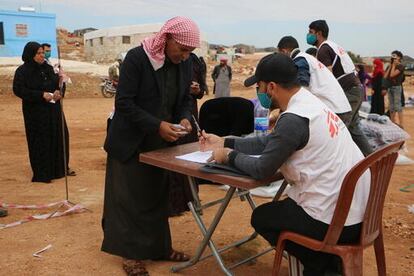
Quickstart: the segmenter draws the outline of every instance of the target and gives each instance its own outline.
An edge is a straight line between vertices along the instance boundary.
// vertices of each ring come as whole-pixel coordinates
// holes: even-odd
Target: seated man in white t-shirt
[[[349,116],[351,112],[351,107],[346,96],[344,91],[330,70],[323,64],[314,57],[306,53],[300,51],[298,42],[293,36],[284,36],[278,43],[278,52],[291,57],[298,69],[298,81],[300,85],[306,88],[319,99],[329,108],[337,114],[342,120],[342,116]]]
[[[277,243],[279,232],[286,230],[309,236],[314,239],[323,240],[332,218],[343,179],[349,170],[357,163],[365,157],[353,141],[345,125],[336,114],[311,93],[297,83],[297,68],[290,58],[281,54],[272,54],[263,58],[258,64],[255,75],[245,81],[245,86],[258,85],[258,97],[262,105],[267,108],[272,104],[280,108],[281,114],[272,132],[266,136],[260,136],[249,138],[223,138],[203,132],[200,142],[203,149],[213,149],[212,160],[232,166],[257,179],[263,179],[271,176],[279,169],[291,185],[285,200],[263,204],[254,210],[251,223],[257,232],[273,245]],[[358,240],[369,192],[370,180],[370,172],[365,172],[358,182],[347,220],[339,241],[343,243],[352,243]],[[323,275],[333,260],[333,255],[313,251],[292,243],[287,243],[286,250],[300,260],[304,265],[304,275]],[[261,154],[259,158],[249,156]]]

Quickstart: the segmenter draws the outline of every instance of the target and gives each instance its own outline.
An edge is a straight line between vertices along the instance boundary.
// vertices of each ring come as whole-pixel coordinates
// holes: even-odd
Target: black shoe
[[[6,209],[0,208],[0,217],[4,217],[8,215],[8,211]]]

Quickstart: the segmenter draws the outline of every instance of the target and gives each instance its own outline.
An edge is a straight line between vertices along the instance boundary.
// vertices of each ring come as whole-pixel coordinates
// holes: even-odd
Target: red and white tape
[[[78,204],[74,205],[70,204],[67,200],[63,200],[63,201],[51,203],[50,204],[32,205],[6,204],[6,203],[0,202],[0,207],[11,209],[22,209],[26,210],[43,209],[60,206],[61,207],[66,207],[67,209],[63,211],[56,211],[49,213],[32,215],[18,221],[6,224],[0,224],[0,230],[3,229],[21,225],[21,224],[36,220],[45,220],[51,218],[59,217],[71,214],[75,214],[85,212],[86,210],[82,205]]]

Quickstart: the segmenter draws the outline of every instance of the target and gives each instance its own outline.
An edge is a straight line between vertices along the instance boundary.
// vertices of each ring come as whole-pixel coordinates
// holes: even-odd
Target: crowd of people
[[[198,115],[197,101],[209,92],[206,82],[207,67],[204,61],[191,52],[200,45],[200,30],[193,20],[183,17],[174,17],[166,22],[158,33],[143,40],[142,44],[128,51],[126,58],[115,63],[111,78],[118,82],[115,103],[115,112],[107,132],[104,148],[107,153],[102,227],[104,235],[102,251],[122,257],[124,270],[129,275],[149,275],[145,260],[165,260],[179,262],[188,261],[190,256],[173,248],[168,218],[187,210],[187,202],[193,199],[185,176],[144,164],[138,158],[140,153],[186,143],[199,141],[203,150],[213,150],[211,161],[235,167],[256,179],[265,179],[280,170],[292,186],[286,199],[261,205],[254,210],[251,223],[255,230],[272,245],[276,244],[280,231],[289,230],[321,240],[329,227],[343,179],[350,168],[373,151],[359,126],[358,112],[365,95],[364,85],[367,77],[373,90],[371,112],[384,114],[384,95],[388,94],[391,119],[403,124],[401,101],[404,68],[401,64],[402,53],[394,50],[389,67],[384,70],[382,61],[375,58],[373,76],[363,76],[364,68],[359,68],[360,75],[346,50],[329,39],[329,27],[325,20],[314,21],[309,26],[306,41],[313,47],[304,52],[300,50],[298,41],[292,35],[281,38],[277,45],[278,53],[269,54],[260,60],[254,75],[245,80],[245,86],[256,86],[260,105],[281,110],[278,119],[268,135],[246,138],[223,138],[204,132],[198,132],[195,125]],[[22,55],[23,63],[16,71],[13,83],[14,94],[21,98],[30,162],[33,173],[32,181],[47,183],[67,175],[76,175],[69,167],[69,135],[61,103],[64,91],[61,71],[55,71],[49,62],[50,46],[30,41],[25,47]],[[358,240],[370,188],[370,172],[365,172],[358,182],[351,209],[340,238],[340,243],[351,243]],[[287,251],[298,258],[304,265],[304,275],[323,275],[328,269],[338,269],[332,255],[319,253],[294,244],[288,244]],[[223,57],[212,73],[215,97],[229,97],[232,70]]]

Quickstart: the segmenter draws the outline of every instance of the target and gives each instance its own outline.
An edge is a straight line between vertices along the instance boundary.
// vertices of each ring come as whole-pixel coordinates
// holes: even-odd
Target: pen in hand
[[[192,117],[192,118],[196,127],[197,131],[198,139],[199,137],[200,149],[202,151],[204,151],[205,145],[205,137],[202,135],[202,131],[195,117],[194,116],[193,114]]]
[[[197,129],[198,136],[201,136],[201,129],[195,117],[193,116],[195,115],[192,115],[192,119],[194,120],[195,125]]]

